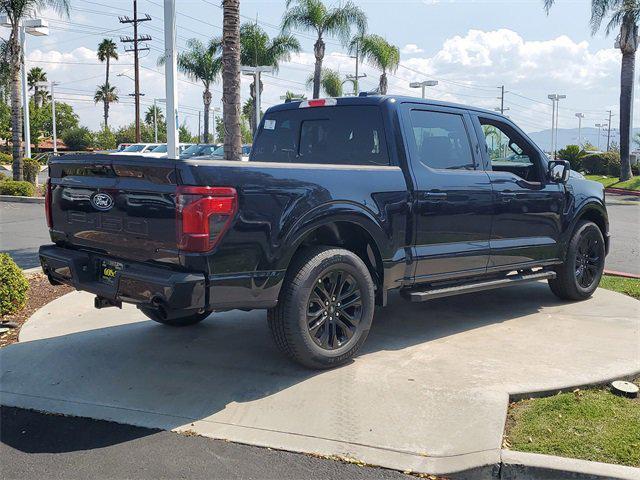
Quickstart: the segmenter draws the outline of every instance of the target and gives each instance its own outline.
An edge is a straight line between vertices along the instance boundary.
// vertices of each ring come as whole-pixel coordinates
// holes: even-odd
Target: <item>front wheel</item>
[[[576,228],[569,243],[565,258],[564,263],[556,268],[557,278],[548,281],[552,292],[561,299],[570,300],[583,300],[591,296],[598,286],[604,270],[605,258],[605,242],[601,231],[595,223],[588,221],[582,221]]]
[[[166,315],[158,309],[154,309],[141,307],[140,309],[143,314],[152,320],[162,324],[174,327],[182,327],[196,324],[202,321],[211,315],[212,311],[210,309],[200,313],[194,313],[183,315]]]
[[[371,326],[374,310],[374,285],[368,268],[358,256],[347,250],[328,247],[314,247],[303,252],[292,262],[281,290],[278,305],[268,311],[268,323],[276,344],[288,357],[309,368],[324,369],[342,365],[354,356],[365,340]]]

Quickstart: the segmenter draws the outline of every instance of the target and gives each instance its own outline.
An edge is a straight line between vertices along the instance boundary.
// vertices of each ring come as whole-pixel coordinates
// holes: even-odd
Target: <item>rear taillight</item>
[[[234,188],[223,187],[178,186],[176,197],[177,227],[178,238],[177,243],[180,250],[192,252],[205,252],[211,250],[220,240],[229,226],[237,210],[237,193]]]
[[[47,225],[49,229],[53,228],[52,209],[52,194],[51,179],[47,179],[46,183],[45,198],[45,210]]]

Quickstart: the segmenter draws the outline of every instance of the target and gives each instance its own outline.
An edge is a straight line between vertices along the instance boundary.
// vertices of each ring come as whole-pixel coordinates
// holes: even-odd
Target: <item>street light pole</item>
[[[421,88],[421,98],[425,99],[426,97],[426,87],[430,87],[437,86],[439,82],[435,80],[426,80],[428,81],[416,82],[411,82],[410,85],[411,88]]]
[[[581,127],[582,119],[586,116],[582,113],[576,113],[575,115],[578,119],[579,124],[578,139],[578,145],[581,145],[582,141],[581,134]]]
[[[600,123],[594,125],[598,128],[598,151],[602,150],[601,149],[601,128],[605,126],[606,126],[606,124]]]
[[[175,0],[164,0],[164,20],[165,62],[166,115],[167,139],[167,154],[168,158],[178,158],[178,99],[176,87],[177,71],[177,60],[175,10]]]
[[[552,158],[556,159],[557,146],[558,134],[559,112],[559,101],[566,98],[566,95],[554,94],[549,94],[548,99],[552,100],[552,143],[551,148]]]
[[[23,124],[25,149],[24,150],[26,159],[31,157],[30,121],[29,102],[27,87],[28,89],[27,75],[25,61],[26,35],[25,28],[22,24],[20,27],[20,40],[22,56],[21,65],[22,103],[23,101]]]
[[[45,89],[49,88],[51,97],[52,119],[52,125],[53,147],[53,154],[57,156],[57,137],[56,114],[55,87],[60,83],[53,81],[49,82],[44,81],[35,83],[37,87]]]
[[[241,73],[248,75],[252,75],[254,78],[255,100],[255,127],[256,132],[260,123],[260,107],[261,103],[260,92],[260,87],[261,83],[260,79],[261,73],[269,73],[273,71],[273,66],[241,66]]]

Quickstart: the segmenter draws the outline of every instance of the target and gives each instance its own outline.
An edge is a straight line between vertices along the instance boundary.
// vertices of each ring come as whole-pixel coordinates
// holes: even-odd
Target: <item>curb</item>
[[[45,201],[44,197],[30,197],[18,196],[4,195],[0,195],[0,202],[21,203],[44,204]]]
[[[636,196],[640,197],[640,191],[629,190],[625,189],[613,188],[609,187],[604,189],[606,193],[618,194],[623,195]]]
[[[634,279],[640,279],[640,275],[629,273],[610,270],[609,270],[604,269],[604,274],[612,276],[627,278]]]
[[[501,466],[499,479],[504,480],[533,480],[578,479],[603,479],[637,480],[640,476],[640,468],[609,464],[540,454],[503,450],[501,452]]]
[[[32,267],[34,268],[24,269],[23,268],[22,273],[27,276],[38,274],[43,272],[41,267]]]

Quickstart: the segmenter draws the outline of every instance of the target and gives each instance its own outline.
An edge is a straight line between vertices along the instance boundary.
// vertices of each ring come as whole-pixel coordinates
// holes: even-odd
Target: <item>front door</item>
[[[403,111],[405,126],[410,126],[410,131],[405,133],[407,139],[412,174],[414,178],[415,194],[413,209],[415,232],[415,279],[416,283],[433,281],[445,277],[475,275],[486,271],[490,250],[489,241],[491,228],[492,198],[491,184],[488,176],[481,166],[480,150],[470,117],[465,110],[416,104],[408,104]]]
[[[494,193],[494,215],[491,239],[491,253],[489,269],[501,269],[505,267],[532,264],[554,263],[560,256],[560,238],[562,214],[565,202],[564,185],[547,181],[546,160],[544,155],[515,125],[503,118],[487,114],[473,115],[476,129],[487,145],[483,148],[484,160]]]

